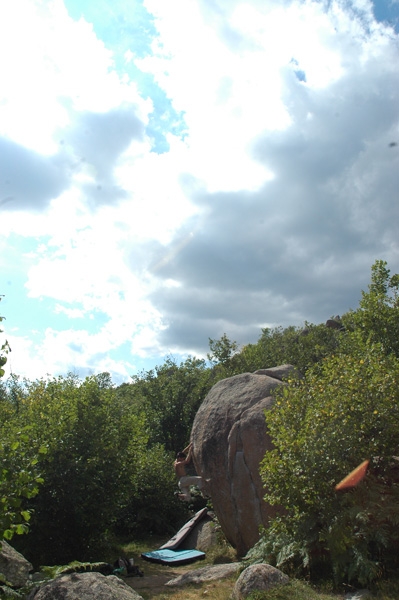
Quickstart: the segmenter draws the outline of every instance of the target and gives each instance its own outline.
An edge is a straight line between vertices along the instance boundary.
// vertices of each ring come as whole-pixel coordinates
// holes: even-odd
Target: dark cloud
[[[93,183],[82,183],[82,189],[89,203],[93,205],[114,203],[126,197],[126,193],[117,183],[114,177],[114,170],[117,162],[122,153],[127,150],[133,140],[143,140],[145,128],[143,122],[135,115],[135,107],[131,105],[124,105],[105,113],[99,113],[87,112],[78,114],[72,127],[64,133],[64,140],[67,148],[73,155],[75,159],[74,166],[75,170],[88,169],[94,179]]]
[[[70,145],[78,161],[88,164],[94,168],[98,181],[109,181],[112,177],[112,173],[116,162],[119,157],[128,147],[133,140],[142,140],[144,135],[144,125],[136,115],[134,106],[125,105],[112,110],[106,113],[99,113],[87,112],[78,114],[72,127],[64,135],[65,143]]]
[[[399,119],[399,91],[394,70],[371,59],[367,65],[354,69],[336,83],[319,90],[308,88],[288,67],[285,76],[285,102],[293,122],[288,129],[260,135],[253,145],[253,157],[274,173],[274,179],[255,192],[206,193],[197,191],[192,193],[192,201],[198,206],[200,216],[186,223],[169,246],[157,248],[151,268],[163,288],[152,296],[152,302],[163,314],[168,328],[161,333],[164,346],[206,351],[208,337],[220,337],[224,332],[241,343],[256,341],[263,325],[303,325],[304,321],[319,323],[358,306],[362,288],[366,290],[370,279],[370,268],[376,259],[386,259],[393,272],[399,271],[397,226],[399,219],[397,192],[399,188],[399,151],[389,143],[396,138]],[[176,280],[180,286],[164,289],[165,280]]]
[[[95,182],[79,184],[90,206],[113,203],[126,197],[126,193],[115,181],[113,173],[117,160],[133,140],[142,140],[144,133],[144,125],[135,114],[135,106],[125,105],[105,113],[95,113],[89,112],[73,114],[72,125],[60,133],[60,151],[52,156],[43,156],[8,139],[0,138],[0,208],[4,210],[21,210],[25,209],[44,210],[51,200],[56,198],[70,186],[73,175],[79,171],[90,170]]]
[[[48,203],[66,189],[69,183],[68,167],[66,161],[59,156],[43,156],[12,141],[5,138],[0,138],[0,206],[2,210],[22,210],[28,208],[32,210],[41,210],[46,207]]]

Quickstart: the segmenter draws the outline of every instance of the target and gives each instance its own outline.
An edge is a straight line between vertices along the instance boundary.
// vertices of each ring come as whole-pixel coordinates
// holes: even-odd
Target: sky
[[[32,380],[73,372],[82,377],[107,371],[118,384],[173,357],[178,363],[188,356],[207,357],[209,338],[219,339],[224,333],[241,346],[258,340],[263,328],[322,322],[356,308],[376,260],[386,260],[393,274],[399,271],[399,0],[137,0],[16,0],[0,3],[0,283],[2,327],[11,347],[6,371]]]

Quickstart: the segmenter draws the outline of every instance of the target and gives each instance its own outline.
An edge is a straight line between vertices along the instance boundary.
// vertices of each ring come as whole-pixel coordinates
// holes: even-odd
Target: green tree
[[[349,329],[360,331],[364,340],[381,343],[386,353],[393,353],[399,357],[399,274],[391,275],[386,262],[378,259],[371,268],[371,281],[367,292],[362,291],[362,296],[357,310],[349,312],[343,319]]]
[[[397,557],[399,514],[399,477],[395,473],[399,434],[399,360],[394,349],[395,340],[391,337],[391,329],[397,323],[399,307],[396,298],[396,276],[391,278],[385,264],[377,262],[373,269],[369,294],[364,294],[358,310],[344,316],[343,321],[352,330],[341,334],[336,352],[309,368],[303,380],[291,382],[277,394],[275,408],[265,415],[275,449],[265,455],[261,468],[268,503],[281,507],[281,514],[271,522],[252,554],[252,559],[262,556],[286,568],[305,570],[313,577],[318,573],[333,574],[337,582],[344,581],[365,585],[399,566]],[[336,494],[333,486],[365,459],[371,459],[371,467],[365,481],[347,494]]]
[[[10,350],[10,348],[7,340],[6,340],[1,344],[0,349],[0,378],[4,376],[5,372],[3,368],[7,361],[7,355]],[[4,317],[0,316],[0,324],[4,319]],[[4,330],[0,329],[0,334],[2,334]],[[0,302],[1,300],[3,296],[0,296]]]
[[[148,437],[144,415],[132,412],[126,404],[119,399],[108,378],[103,375],[88,377],[83,382],[73,375],[26,383],[26,394],[20,394],[21,400],[18,417],[19,421],[29,424],[34,435],[48,447],[48,453],[41,465],[44,481],[38,496],[29,502],[28,507],[34,510],[31,533],[20,543],[20,548],[35,564],[63,563],[73,559],[88,560],[96,558],[92,553],[106,542],[119,514],[129,502],[138,464],[146,450]]]
[[[204,360],[189,357],[179,365],[171,358],[168,358],[163,365],[134,377],[132,384],[123,386],[120,391],[126,399],[130,397],[130,404],[135,411],[139,407],[145,411],[147,420],[150,446],[160,444],[168,451],[174,452],[185,447],[189,439],[193,420],[200,405],[211,385],[210,372],[207,368]]]
[[[32,498],[38,494],[40,485],[44,482],[40,474],[39,455],[46,452],[45,446],[40,447],[32,437],[29,427],[15,431],[10,428],[5,432],[4,427],[1,433],[0,455],[0,539],[11,540],[15,534],[28,534],[32,511],[24,506],[24,500]]]
[[[27,533],[29,529],[29,522],[31,518],[31,511],[23,506],[24,499],[32,498],[39,492],[39,485],[43,483],[38,464],[40,455],[46,453],[46,448],[33,439],[28,428],[21,428],[17,422],[17,429],[13,421],[15,410],[9,400],[5,384],[1,384],[0,395],[0,541],[4,539],[11,540],[15,534]],[[0,346],[0,379],[4,374],[4,366],[7,360],[6,355],[10,349],[7,340]],[[4,321],[4,317],[0,317],[0,322]]]
[[[173,533],[187,520],[188,514],[187,507],[176,498],[177,482],[172,465],[174,458],[173,454],[165,451],[164,446],[156,444],[141,455],[138,461],[136,475],[132,481],[130,500],[127,505],[121,512],[116,527],[117,532],[124,535],[144,536],[142,533],[162,535]]]
[[[291,326],[284,328],[280,327],[263,329],[260,337],[257,343],[244,346],[240,355],[241,363],[245,371],[251,372],[263,368],[268,368],[282,364],[293,364],[303,375],[313,365],[321,361],[337,349],[342,335],[340,331],[329,328],[324,324],[317,325],[305,322],[305,327],[297,327]]]

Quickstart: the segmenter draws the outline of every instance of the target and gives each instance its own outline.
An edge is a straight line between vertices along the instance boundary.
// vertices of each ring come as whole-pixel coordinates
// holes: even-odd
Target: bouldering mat
[[[180,530],[167,542],[160,547],[159,550],[168,549],[176,549],[182,542],[192,530],[200,520],[206,516],[207,512],[207,508],[205,507],[197,512],[190,520],[186,522]]]
[[[150,552],[142,553],[141,557],[146,560],[163,564],[172,564],[176,565],[181,564],[192,562],[196,560],[202,559],[205,557],[205,553],[197,550],[180,550],[164,549],[161,549]]]

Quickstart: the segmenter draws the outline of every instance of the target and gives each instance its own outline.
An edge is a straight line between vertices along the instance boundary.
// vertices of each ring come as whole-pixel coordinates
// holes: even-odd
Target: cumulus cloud
[[[144,0],[139,19],[148,19],[139,36],[128,36],[129,17],[124,23],[123,40],[107,34],[103,23],[90,24],[82,2],[80,21],[69,16],[61,0],[50,4],[17,0],[8,9],[9,24],[24,7],[33,25],[24,32],[31,53],[20,53],[20,38],[15,42],[0,19],[0,50],[8,42],[14,69],[0,65],[5,119],[0,122],[0,156],[0,196],[3,232],[9,235],[8,252],[19,256],[13,244],[30,245],[18,267],[25,270],[25,293],[33,303],[45,298],[60,323],[42,324],[42,342],[20,336],[25,363],[29,354],[61,373],[78,361],[82,369],[97,371],[108,363],[119,378],[142,359],[192,353],[205,355],[209,339],[225,333],[242,344],[256,340],[262,327],[319,322],[357,306],[361,290],[367,287],[372,263],[378,258],[387,259],[392,271],[399,271],[398,218],[399,105],[397,33],[384,17],[376,21],[374,4],[360,0],[326,2],[206,0]],[[120,2],[108,16],[114,24],[124,17]],[[3,258],[2,268],[12,282],[13,271]],[[154,143],[154,124],[163,143]],[[92,9],[91,19],[102,18]],[[17,70],[27,76],[15,78]]]
[[[1,210],[19,210],[29,208],[36,210],[41,209],[60,194],[69,184],[70,180],[67,163],[59,156],[49,157],[43,156],[12,141],[4,138],[0,138],[0,204]]]
[[[170,247],[158,251],[169,259],[155,262],[154,274],[160,279],[177,281],[180,285],[152,294],[152,300],[165,317],[170,326],[161,334],[165,344],[178,346],[185,339],[187,346],[204,350],[208,339],[228,331],[243,343],[260,331],[260,326],[300,324],[307,320],[319,322],[357,305],[361,289],[366,287],[371,265],[376,258],[389,258],[397,263],[396,225],[399,217],[395,191],[398,184],[399,154],[389,140],[398,138],[399,102],[397,47],[391,30],[374,22],[368,6],[357,14],[343,11],[342,5],[334,4],[330,13],[315,5],[306,5],[324,26],[326,32],[310,40],[307,53],[304,45],[291,45],[289,52],[301,59],[279,67],[281,100],[289,118],[289,125],[276,131],[264,125],[258,112],[260,132],[251,139],[252,155],[273,178],[256,190],[211,193],[206,189],[190,195],[200,213],[177,234]],[[248,19],[246,50],[250,53],[254,41],[248,39],[253,27],[262,40],[262,20]],[[315,53],[318,44],[327,61],[323,75],[318,55],[313,61],[311,50]],[[232,21],[235,10],[219,3],[224,19]],[[306,76],[298,78],[295,72],[298,63]],[[224,154],[220,160],[234,170],[234,166]],[[251,3],[249,11],[261,10],[259,5]],[[191,235],[190,242],[184,246],[179,242]],[[269,56],[263,55],[266,70]],[[260,89],[264,86],[258,71]],[[242,45],[245,40],[241,22]]]

